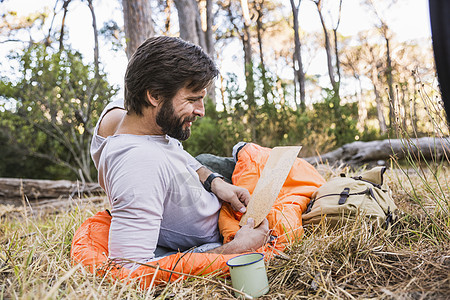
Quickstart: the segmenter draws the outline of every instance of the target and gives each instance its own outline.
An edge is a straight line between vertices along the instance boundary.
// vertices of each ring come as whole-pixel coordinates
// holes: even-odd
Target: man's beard
[[[189,117],[184,119],[176,117],[174,111],[173,104],[172,100],[165,100],[161,108],[156,117],[156,123],[161,127],[163,132],[168,135],[172,137],[181,141],[187,140],[190,136],[191,132],[190,126],[183,130],[183,125],[186,122],[191,122],[195,121],[195,117]]]

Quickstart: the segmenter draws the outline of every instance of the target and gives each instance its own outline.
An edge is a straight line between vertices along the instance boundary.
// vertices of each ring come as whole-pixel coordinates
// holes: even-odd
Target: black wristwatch
[[[218,177],[222,179],[225,177],[218,173],[211,173],[204,182],[203,185],[205,189],[209,192],[211,192],[211,185],[213,180]]]

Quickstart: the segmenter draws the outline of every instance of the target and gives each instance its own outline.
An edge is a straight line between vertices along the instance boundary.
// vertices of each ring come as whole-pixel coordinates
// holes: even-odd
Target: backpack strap
[[[345,203],[347,199],[350,195],[350,189],[347,187],[345,187],[343,191],[340,194],[340,196],[338,204],[341,205],[345,204]]]
[[[350,190],[347,186],[340,194],[334,193],[326,194],[316,198],[312,199],[311,200],[307,206],[307,211],[306,209],[305,214],[309,213],[314,205],[316,201],[325,197],[334,196],[340,196],[339,201],[339,205],[343,205],[346,201],[349,196],[355,195],[359,195],[368,194],[374,197],[373,192],[370,188],[368,188],[362,192],[350,193]]]

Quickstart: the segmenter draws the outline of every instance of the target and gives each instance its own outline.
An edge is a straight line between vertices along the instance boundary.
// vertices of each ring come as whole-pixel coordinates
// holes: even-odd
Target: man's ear
[[[150,104],[155,107],[157,107],[159,105],[160,101],[161,100],[159,100],[152,95],[148,89],[146,92],[147,99]]]

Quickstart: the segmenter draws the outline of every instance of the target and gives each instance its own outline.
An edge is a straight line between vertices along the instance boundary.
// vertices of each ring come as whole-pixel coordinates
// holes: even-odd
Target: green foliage
[[[283,145],[303,145],[302,155],[310,156],[329,151],[335,148],[354,141],[356,135],[361,135],[356,128],[358,117],[357,103],[340,104],[338,99],[332,90],[324,89],[324,96],[323,101],[315,103],[310,107],[301,112],[285,103],[291,83],[281,82],[266,71],[264,81],[260,78],[256,83],[256,107],[249,111],[245,101],[245,92],[240,89],[236,75],[228,74],[229,79],[226,83],[226,98],[223,102],[225,109],[218,112],[212,107],[206,107],[206,116],[194,124],[191,138],[184,143],[185,149],[195,156],[202,153],[210,153],[221,156],[230,156],[233,145],[240,141],[254,142],[267,147],[273,147]],[[270,91],[265,90],[270,83]],[[261,76],[264,72],[255,72]],[[275,87],[281,85],[281,90]]]
[[[221,137],[221,135],[217,133],[220,132],[219,127],[220,126],[217,120],[215,120],[209,117],[205,117],[198,121],[196,126],[192,130],[192,137],[184,142],[183,144],[186,149],[189,149],[190,154],[197,155],[203,153],[209,153],[218,155],[223,154],[217,152],[218,149],[222,149],[224,145],[224,141]]]
[[[86,65],[82,60],[81,54],[68,48],[57,52],[51,48],[44,45],[33,45],[26,49],[20,54],[11,55],[10,59],[19,63],[18,73],[7,76],[2,76],[0,84],[0,99],[7,104],[0,112],[1,118],[1,126],[9,131],[9,138],[23,151],[19,154],[27,159],[31,156],[47,160],[47,166],[43,168],[39,177],[44,178],[66,178],[72,171],[72,179],[81,176],[90,181],[95,177],[92,168],[89,152],[89,144],[95,124],[101,111],[116,91],[107,82],[104,74],[95,72],[94,66]],[[11,176],[19,174],[16,170],[3,167],[1,176]]]
[[[117,52],[123,50],[125,47],[125,32],[121,30],[118,24],[113,20],[108,20],[110,21],[104,22],[103,26],[99,31],[99,35],[103,37],[110,46],[110,50]]]
[[[192,128],[192,133],[190,138],[183,143],[185,149],[194,156],[204,153],[208,153],[220,156],[231,156],[231,152],[233,145],[239,141],[249,141],[248,132],[242,120],[237,122],[235,118],[232,117],[232,113],[224,112],[216,112],[216,111],[212,103],[208,102],[206,106],[206,116],[196,122]]]
[[[333,90],[328,89],[324,89],[325,94],[323,102],[320,102],[313,104],[314,118],[313,117],[314,124],[312,130],[313,131],[326,133],[331,140],[333,148],[339,147],[343,145],[354,141],[355,137],[358,133],[356,127],[358,116],[358,109],[356,103],[341,104],[338,97],[334,94]]]
[[[389,138],[389,134],[388,133],[384,134],[380,134],[379,130],[376,129],[376,128],[365,126],[365,128],[364,132],[361,133],[361,141],[366,141],[381,140]]]
[[[81,176],[88,180],[94,180],[96,172],[92,165],[89,153],[89,144],[93,129],[101,111],[116,91],[107,82],[103,73],[97,73],[94,67],[83,63],[81,54],[69,48],[58,52],[44,45],[37,45],[26,49],[21,54],[10,57],[19,64],[18,73],[14,76],[3,76],[0,85],[0,96],[4,103],[4,108],[0,111],[3,134],[1,138],[8,141],[3,147],[4,153],[16,154],[14,158],[0,164],[0,176],[46,178],[67,178],[74,179]],[[332,90],[323,89],[324,96],[322,101],[313,104],[301,112],[287,103],[292,87],[292,82],[281,80],[260,66],[255,73],[255,105],[249,110],[246,96],[235,74],[228,74],[222,111],[217,111],[209,100],[206,106],[206,116],[196,122],[192,129],[192,137],[184,143],[185,149],[193,155],[209,153],[221,156],[230,156],[233,145],[240,141],[255,142],[267,147],[274,147],[280,145],[303,145],[302,155],[308,156],[326,152],[347,143],[354,141],[356,135],[363,136],[356,130],[357,110],[357,103],[340,104]],[[378,132],[372,132],[374,138]]]
[[[41,179],[52,179],[56,178],[73,179],[77,178],[67,169],[42,158],[29,155],[29,152],[11,136],[11,132],[8,128],[2,127],[0,130],[0,153],[2,153],[2,158],[0,161],[0,177],[28,178]]]

